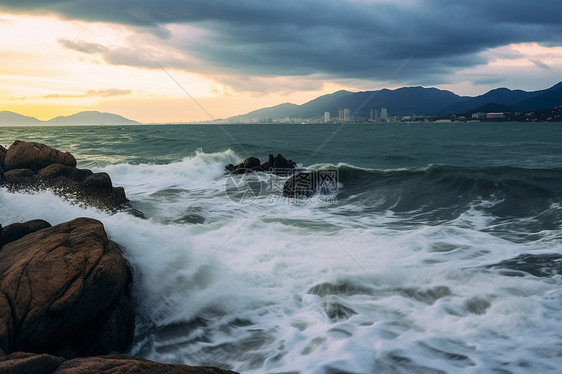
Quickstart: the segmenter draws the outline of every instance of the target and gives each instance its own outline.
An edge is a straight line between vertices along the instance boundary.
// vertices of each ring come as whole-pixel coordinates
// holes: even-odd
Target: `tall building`
[[[344,122],[349,122],[350,120],[350,109],[348,108],[344,108],[343,119]]]
[[[344,110],[340,108],[339,111],[338,121],[340,121],[340,122],[344,120]]]
[[[325,112],[324,115],[324,123],[326,123],[330,122],[330,112]]]
[[[381,118],[380,117],[379,110],[377,109],[375,109],[374,120],[377,121]]]
[[[381,108],[380,119],[384,121],[388,120],[388,115],[387,108]]]

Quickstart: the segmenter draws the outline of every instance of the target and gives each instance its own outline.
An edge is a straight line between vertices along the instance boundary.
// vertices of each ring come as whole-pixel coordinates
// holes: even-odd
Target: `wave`
[[[329,212],[344,215],[355,215],[359,212],[379,215],[389,212],[399,215],[401,225],[423,223],[436,224],[457,220],[476,211],[493,218],[489,226],[498,231],[509,231],[511,236],[520,225],[527,241],[533,232],[544,230],[556,230],[562,223],[562,168],[538,169],[507,167],[466,167],[442,165],[429,165],[425,167],[380,170],[360,167],[346,163],[318,163],[303,168],[313,170],[330,170],[336,172],[339,180],[338,189],[328,207],[340,210]],[[166,164],[114,165],[100,169],[109,173],[117,185],[124,187],[136,208],[162,218],[168,215],[171,220],[183,220],[187,222],[202,222],[203,212],[215,211],[217,219],[233,208],[223,202],[227,196],[225,164],[242,162],[243,158],[229,149],[221,152],[209,153],[197,150],[194,154],[179,161]],[[261,194],[255,202],[269,206],[272,182],[279,193],[286,178],[257,172],[261,185]],[[184,200],[187,206],[178,217],[167,203],[173,204]]]
[[[362,168],[343,163],[335,164],[314,164],[311,169],[336,171],[342,187],[337,195],[340,212],[333,213],[350,216],[362,213],[362,220],[368,223],[368,217],[393,216],[388,225],[396,224],[396,229],[406,229],[423,225],[438,225],[448,223],[486,230],[506,239],[517,242],[526,242],[540,240],[559,240],[562,223],[562,168],[538,169],[507,167],[465,167],[442,165],[431,165],[421,168],[408,168],[384,170]]]
[[[0,187],[0,216],[3,224],[40,217],[54,224],[85,215],[104,221],[109,237],[121,245],[134,271],[139,329],[129,353],[138,357],[197,365],[216,365],[247,373],[284,372],[415,372],[489,371],[511,361],[510,372],[523,372],[520,368],[553,373],[561,358],[550,342],[556,340],[562,302],[559,285],[560,263],[560,241],[531,246],[507,241],[486,231],[490,224],[500,226],[485,213],[501,202],[471,203],[453,224],[428,226],[429,208],[423,206],[438,188],[452,190],[450,195],[489,192],[496,195],[520,188],[542,198],[559,199],[559,170],[552,171],[471,169],[432,165],[421,169],[371,170],[343,164],[317,166],[321,168],[337,167],[342,181],[339,203],[321,208],[296,204],[267,206],[261,201],[243,206],[225,197],[223,165],[240,159],[233,151],[208,154],[201,152],[168,165],[117,165],[106,168],[116,183],[125,186],[132,201],[155,209],[146,221],[121,212],[114,215],[70,203],[47,191],[34,194],[10,193]],[[399,195],[393,219],[399,231],[385,224],[355,227],[349,223],[369,218],[369,199],[379,193],[383,202],[392,198],[394,192]],[[172,219],[187,212],[197,212],[205,221],[203,225],[179,223]],[[399,209],[407,198],[420,200],[410,205],[424,213],[404,213],[400,218]],[[426,222],[406,231],[410,215],[418,218],[425,214]],[[341,217],[354,198],[359,202],[353,216]],[[478,228],[462,227],[467,215],[482,223]],[[543,214],[560,214],[560,204],[554,203]],[[513,221],[505,220],[502,227],[507,231],[518,231]],[[458,210],[442,203],[444,212]],[[546,356],[553,368],[543,365]],[[313,224],[302,224],[304,217]],[[518,183],[499,182],[515,179]]]

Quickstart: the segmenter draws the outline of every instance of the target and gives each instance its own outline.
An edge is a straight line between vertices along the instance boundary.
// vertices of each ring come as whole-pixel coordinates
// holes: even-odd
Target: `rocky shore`
[[[102,222],[91,218],[78,218],[53,226],[42,219],[0,226],[0,373],[97,373],[101,372],[124,373],[233,373],[216,368],[163,364],[134,358],[116,353],[126,351],[131,343],[135,332],[135,317],[134,306],[131,300],[132,272],[118,244],[108,238]],[[109,175],[76,168],[76,160],[67,152],[61,152],[39,143],[17,141],[7,150],[0,146],[1,184],[10,189],[45,188],[58,188],[82,198],[84,202],[102,203],[109,208],[118,208],[127,201],[123,189],[112,186]]]
[[[106,173],[94,173],[90,170],[77,168],[76,159],[70,153],[57,150],[41,143],[20,141],[16,140],[7,150],[0,145],[0,185],[4,185],[11,190],[35,190],[50,189],[62,196],[77,200],[88,205],[103,209],[114,210],[126,208],[127,200],[123,187],[113,187],[110,176]]]

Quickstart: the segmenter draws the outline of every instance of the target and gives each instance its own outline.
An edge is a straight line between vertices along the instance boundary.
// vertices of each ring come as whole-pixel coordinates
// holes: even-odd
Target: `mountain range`
[[[289,118],[320,119],[329,111],[331,118],[338,118],[339,110],[347,107],[355,119],[369,119],[371,109],[387,108],[389,116],[442,116],[456,114],[467,114],[477,112],[526,112],[562,106],[562,81],[550,88],[536,91],[511,90],[506,88],[497,88],[477,97],[460,96],[452,92],[435,88],[413,87],[404,87],[392,90],[384,89],[373,91],[351,92],[344,90],[321,96],[304,104],[285,103],[271,107],[259,109],[245,114],[218,121],[240,122],[263,121]],[[0,111],[0,125],[98,125],[102,124],[113,125],[140,124],[140,123],[115,114],[92,111],[87,111],[68,116],[59,116],[46,121],[8,111]]]
[[[68,116],[59,116],[46,121],[42,121],[34,117],[26,116],[8,111],[0,111],[0,125],[115,125],[138,124],[140,123],[115,114],[93,111],[87,111],[81,112]]]
[[[386,108],[391,116],[417,115],[422,116],[438,116],[456,114],[463,114],[480,111],[488,112],[497,111],[533,111],[562,105],[562,81],[552,87],[547,89],[529,92],[521,90],[512,90],[505,88],[499,88],[475,97],[457,95],[452,92],[435,88],[413,87],[405,87],[392,90],[387,89],[360,92],[338,91],[334,93],[322,96],[301,105],[286,103],[271,107],[259,109],[246,114],[228,118],[232,121],[249,121],[255,119],[279,119],[290,118],[317,119],[323,117],[325,112],[329,112],[332,118],[338,118],[339,109],[349,108],[354,118],[369,118],[371,109]]]

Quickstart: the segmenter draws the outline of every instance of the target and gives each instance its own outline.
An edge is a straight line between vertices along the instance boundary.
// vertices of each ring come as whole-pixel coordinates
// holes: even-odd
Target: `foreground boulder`
[[[109,373],[127,373],[134,374],[138,373],[155,374],[232,374],[235,372],[209,367],[194,367],[183,365],[163,364],[150,361],[132,358],[124,355],[115,354],[97,357],[79,358],[66,361],[62,358],[45,354],[36,354],[19,352],[6,356],[2,357],[0,351],[0,373],[52,374],[86,374]]]
[[[37,221],[24,224],[17,230],[5,226],[0,234],[3,239],[6,231],[33,231],[18,238],[19,234],[11,237],[0,249],[0,349],[7,353],[21,351],[51,354],[68,358],[105,354],[114,351],[123,352],[131,343],[134,331],[134,316],[130,301],[131,272],[117,245],[108,239],[102,223],[94,219],[80,218],[52,227],[41,227],[46,225]]]
[[[15,141],[6,152],[5,159],[0,164],[0,184],[4,184],[13,190],[31,189],[38,190],[48,188],[63,196],[67,196],[85,203],[102,209],[115,210],[125,208],[128,200],[122,187],[113,187],[110,176],[106,173],[94,173],[89,170],[76,168],[76,159],[69,153],[60,151],[40,143],[32,142]],[[2,161],[2,149],[0,149],[0,161]]]
[[[278,174],[286,174],[296,167],[296,162],[287,159],[279,153],[275,158],[272,154],[269,154],[268,160],[262,164],[259,158],[253,157],[248,158],[241,163],[237,165],[230,164],[225,167],[225,170],[234,174],[244,174],[250,172],[260,171]]]
[[[22,223],[13,223],[3,228],[0,224],[0,248],[5,244],[19,239],[29,234],[51,226],[49,223],[43,220],[38,219]]]

